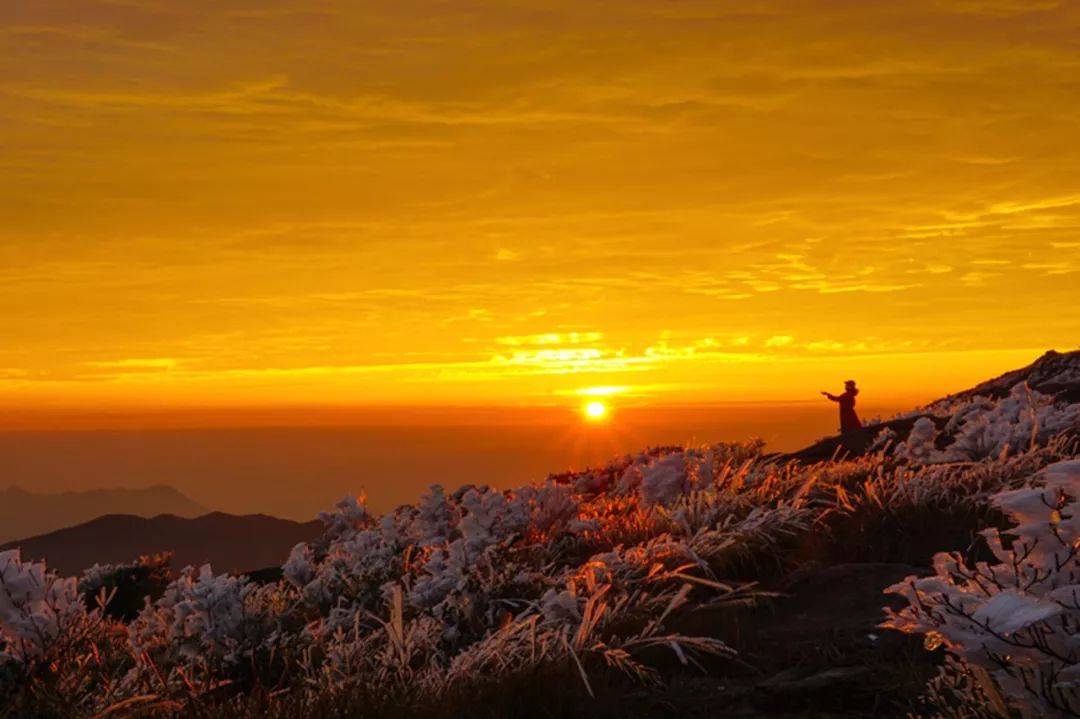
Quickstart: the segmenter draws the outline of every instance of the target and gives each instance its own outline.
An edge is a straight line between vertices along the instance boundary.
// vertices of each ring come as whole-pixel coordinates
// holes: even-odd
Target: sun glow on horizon
[[[584,408],[584,413],[587,419],[592,422],[599,422],[604,420],[608,417],[609,409],[605,403],[597,401],[593,401],[586,404]]]

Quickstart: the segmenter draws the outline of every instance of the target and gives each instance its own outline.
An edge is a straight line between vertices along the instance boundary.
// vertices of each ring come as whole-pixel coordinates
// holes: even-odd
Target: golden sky
[[[243,0],[36,0],[0,6],[0,407],[333,403],[338,404],[536,404],[578,401],[577,392],[598,387],[648,402],[811,398],[853,376],[875,397],[926,399],[1034,359],[1043,349],[1077,347],[1080,325],[1080,3],[1054,0],[755,1],[685,0]]]

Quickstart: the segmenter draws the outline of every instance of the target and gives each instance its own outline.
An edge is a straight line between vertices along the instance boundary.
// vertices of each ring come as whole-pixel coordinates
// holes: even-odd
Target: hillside
[[[870,450],[883,431],[888,431],[895,441],[905,441],[918,420],[924,417],[934,422],[939,431],[946,432],[935,441],[943,447],[949,442],[948,421],[952,418],[955,407],[976,402],[1005,399],[1017,386],[1022,386],[1048,398],[1051,403],[1068,405],[1080,403],[1080,350],[1063,353],[1050,350],[1029,366],[1008,372],[964,391],[953,394],[894,419],[866,426],[857,431],[826,438],[802,450],[778,457],[811,463],[828,460],[835,456],[858,457]]]
[[[1071,378],[1033,388],[1047,362],[947,398],[866,432],[857,451],[835,451],[826,459],[763,454],[757,443],[651,448],[589,470],[560,474],[510,492],[478,483],[448,491],[435,484],[419,502],[378,517],[351,496],[321,516],[322,534],[293,548],[280,570],[253,580],[206,566],[185,570],[149,593],[151,604],[125,600],[124,611],[101,616],[83,597],[104,597],[140,567],[110,567],[66,580],[13,553],[0,554],[0,633],[7,642],[5,674],[0,672],[0,705],[16,716],[49,716],[362,717],[715,717],[1059,717],[1080,715],[1080,603],[1080,407]],[[1080,353],[1051,356],[1055,378],[1070,377]]]
[[[16,487],[0,489],[0,543],[9,542],[17,538],[34,536],[85,522],[107,514],[127,514],[142,517],[151,517],[167,513],[182,517],[193,517],[207,514],[207,509],[170,486],[155,486],[142,489],[98,489],[87,491],[56,493],[35,493]]]
[[[1080,350],[1063,353],[1051,350],[1047,352],[1031,365],[1020,369],[1014,370],[980,384],[966,391],[955,394],[938,401],[931,406],[938,405],[955,400],[966,400],[979,396],[997,399],[1005,397],[1019,383],[1024,382],[1033,390],[1053,397],[1060,402],[1075,403],[1080,402]]]
[[[196,518],[184,518],[167,514],[146,518],[128,515],[108,515],[77,525],[46,534],[10,542],[0,547],[0,551],[20,548],[24,558],[46,561],[51,568],[66,574],[78,573],[96,564],[124,564],[144,555],[173,551],[172,565],[176,570],[188,565],[198,566],[207,563],[224,572],[240,572],[281,564],[296,543],[313,540],[322,530],[318,521],[300,523],[263,515],[239,516],[212,512]]]

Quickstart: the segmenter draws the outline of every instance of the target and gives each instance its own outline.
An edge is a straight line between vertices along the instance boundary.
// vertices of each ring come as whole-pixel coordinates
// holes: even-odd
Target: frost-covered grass
[[[1040,522],[1041,538],[1072,509],[1069,482],[1053,479],[1046,489],[1021,489],[1044,481],[1044,468],[1077,455],[1074,410],[1018,390],[1005,399],[942,409],[952,427],[943,441],[940,435],[882,442],[878,451],[860,458],[805,465],[763,455],[760,443],[649,450],[592,470],[560,475],[508,493],[474,485],[449,491],[436,485],[417,503],[377,517],[351,497],[323,516],[324,536],[293,549],[278,583],[260,585],[204,567],[187,569],[152,593],[139,611],[113,611],[119,590],[161,577],[162,561],[89,570],[81,579],[59,577],[9,551],[0,556],[0,704],[13,716],[109,716],[190,714],[208,716],[448,716],[470,702],[488,705],[491,714],[524,712],[522,702],[542,700],[544,690],[585,699],[610,687],[655,686],[682,672],[722,675],[739,660],[734,650],[712,632],[683,635],[670,628],[688,610],[733,611],[759,600],[771,581],[803,562],[892,561],[927,563],[912,546],[940,537],[943,521],[961,539],[987,526],[999,508],[1016,516],[1016,502],[1001,496],[1025,497],[1025,523]],[[934,631],[972,668],[979,648],[963,649],[973,629],[951,631],[940,604],[896,614],[893,626],[904,631]],[[934,591],[949,597],[948,581],[978,583],[981,569],[967,570],[962,557],[938,561]],[[1029,623],[1059,621],[1042,599],[1022,601],[1038,609]],[[959,590],[991,605],[994,591],[965,585]],[[1047,498],[1046,516],[1032,516],[1031,491]],[[995,691],[1010,697],[1025,685],[996,679]],[[1001,562],[1009,563],[1011,550],[992,544]]]
[[[1027,384],[1021,383],[1014,386],[1007,397],[997,400],[981,396],[944,400],[929,406],[924,413],[947,420],[941,432],[929,415],[919,418],[908,438],[896,446],[896,455],[920,463],[932,463],[974,460],[1044,444],[1050,439],[1080,422],[1080,404],[1057,404],[1053,398],[1030,389]]]

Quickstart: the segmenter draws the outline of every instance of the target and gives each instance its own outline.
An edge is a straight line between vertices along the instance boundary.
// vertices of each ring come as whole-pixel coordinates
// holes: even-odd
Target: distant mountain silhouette
[[[7,542],[22,537],[34,536],[85,522],[109,514],[127,514],[142,517],[152,517],[163,514],[171,514],[180,517],[194,517],[206,514],[209,510],[170,486],[154,486],[149,488],[131,489],[116,488],[49,494],[32,492],[16,487],[0,489],[0,542]]]
[[[0,550],[20,547],[25,559],[44,560],[62,575],[76,574],[95,564],[118,564],[131,562],[140,555],[173,551],[173,568],[209,562],[217,572],[241,572],[282,564],[296,543],[315,539],[324,529],[319,521],[300,523],[259,514],[243,515],[212,513],[196,518],[183,518],[168,514],[145,518],[129,515],[106,515],[80,525],[4,544]]]

